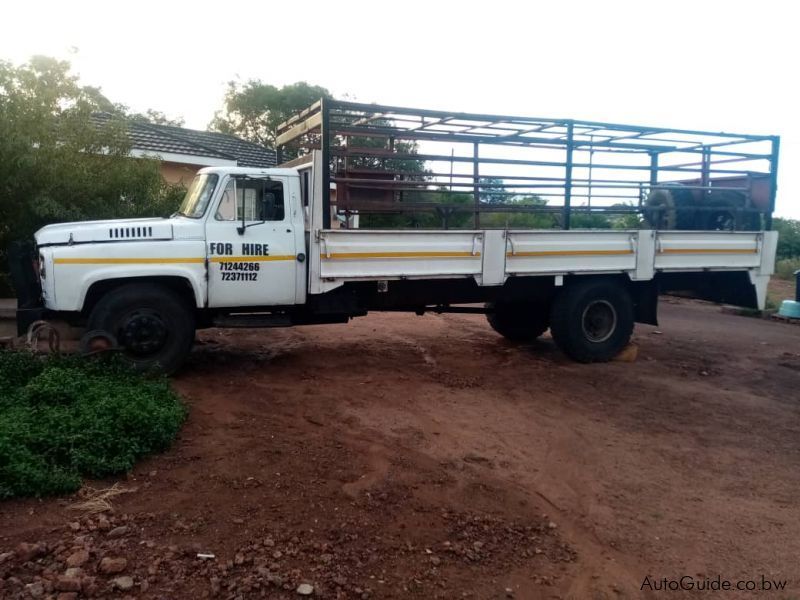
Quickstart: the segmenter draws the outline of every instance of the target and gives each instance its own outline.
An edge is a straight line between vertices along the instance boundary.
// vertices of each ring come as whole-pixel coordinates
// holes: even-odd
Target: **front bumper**
[[[45,309],[41,307],[36,308],[18,308],[16,312],[17,335],[20,336],[26,335],[31,324],[44,318],[45,313]]]
[[[18,306],[16,314],[18,335],[24,335],[31,323],[42,318],[44,311],[41,282],[35,266],[37,258],[36,246],[31,242],[13,242],[9,248],[9,268],[12,284],[16,293]]]

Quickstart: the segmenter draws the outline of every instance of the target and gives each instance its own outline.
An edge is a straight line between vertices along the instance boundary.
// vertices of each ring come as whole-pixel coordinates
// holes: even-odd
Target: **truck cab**
[[[204,304],[208,307],[271,306],[304,304],[306,291],[304,216],[300,201],[298,172],[290,169],[253,170],[255,169],[205,169],[199,172],[189,189],[176,218],[197,220],[202,224],[207,265],[207,284]]]
[[[47,226],[36,232],[39,277],[44,310],[85,322],[89,332],[105,332],[101,339],[89,339],[89,344],[119,345],[131,350],[134,361],[144,366],[157,364],[171,371],[178,363],[175,357],[191,345],[195,328],[218,309],[291,307],[305,302],[307,285],[304,213],[300,203],[299,177],[296,169],[259,169],[228,167],[201,169],[190,186],[179,210],[168,219],[138,219],[67,223]],[[150,296],[149,307],[134,307],[143,294]]]

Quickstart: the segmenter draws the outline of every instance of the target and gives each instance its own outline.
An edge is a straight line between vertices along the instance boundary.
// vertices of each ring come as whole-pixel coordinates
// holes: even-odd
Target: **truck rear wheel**
[[[549,311],[547,306],[539,303],[525,303],[521,302],[513,303],[498,302],[487,304],[487,320],[492,328],[498,333],[511,341],[522,342],[532,341],[542,335],[549,328]]]
[[[614,282],[598,280],[588,280],[564,287],[554,301],[551,314],[551,332],[554,340],[560,349],[571,358],[583,363],[608,361],[618,354],[629,342],[634,327],[634,316],[632,299],[624,287]]]
[[[117,340],[125,358],[138,370],[155,370],[170,374],[177,370],[184,362],[190,351],[194,340],[195,326],[192,310],[181,297],[170,289],[154,284],[145,283],[141,284],[127,284],[113,289],[103,296],[91,311],[87,329],[106,331]]]

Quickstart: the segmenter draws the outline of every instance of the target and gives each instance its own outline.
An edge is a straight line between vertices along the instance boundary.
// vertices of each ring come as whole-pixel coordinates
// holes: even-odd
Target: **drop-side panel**
[[[659,270],[688,270],[758,268],[761,264],[760,254],[763,237],[762,232],[690,231],[658,231],[656,239],[655,268]]]
[[[566,273],[618,271],[627,271],[636,269],[636,253],[639,231],[568,231],[509,231],[507,236],[506,251],[506,272],[511,275],[537,273]]]
[[[470,276],[480,276],[482,268],[484,233],[479,231],[410,231],[327,230],[319,232],[320,278],[373,279],[386,279],[402,277],[424,278]]]
[[[634,281],[649,281],[657,271],[749,271],[753,274],[769,274],[774,260],[775,232],[696,232],[633,230],[609,230],[549,231],[545,230],[479,231],[416,231],[322,230],[315,238],[320,271],[316,284],[319,293],[331,290],[349,280],[372,280],[406,278],[423,279],[473,277],[479,285],[502,285],[507,277],[567,274],[616,273],[627,274]]]

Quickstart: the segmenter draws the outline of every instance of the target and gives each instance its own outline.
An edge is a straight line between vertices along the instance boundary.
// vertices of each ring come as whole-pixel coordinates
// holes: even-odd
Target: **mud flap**
[[[658,303],[659,291],[657,283],[654,279],[650,281],[636,282],[631,282],[630,290],[634,305],[634,314],[635,322],[658,326]]]

